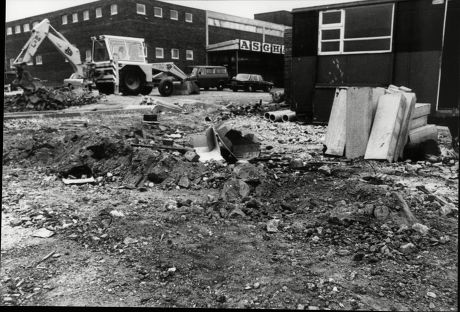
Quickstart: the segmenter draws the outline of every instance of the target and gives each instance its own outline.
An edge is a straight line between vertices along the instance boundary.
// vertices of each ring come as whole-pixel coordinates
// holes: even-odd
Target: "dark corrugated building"
[[[286,78],[286,87],[290,104],[299,114],[317,121],[327,121],[330,113],[334,91],[337,86],[377,86],[386,87],[390,84],[409,87],[416,92],[418,103],[432,103],[432,117],[439,116],[457,111],[460,103],[460,24],[460,0],[369,0],[342,4],[294,9],[292,33],[286,32],[286,72],[290,73]]]

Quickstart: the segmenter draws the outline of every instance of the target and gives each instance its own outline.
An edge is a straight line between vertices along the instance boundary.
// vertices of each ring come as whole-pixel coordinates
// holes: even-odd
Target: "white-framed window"
[[[89,10],[85,10],[83,13],[83,20],[86,21],[84,20],[89,20]]]
[[[143,4],[141,4],[137,3],[136,6],[136,10],[137,14],[146,15],[146,6]]]
[[[89,59],[90,61],[91,57],[91,49],[87,49],[85,52],[85,59],[87,60]]]
[[[193,17],[192,13],[185,13],[185,21],[191,23],[193,22]]]
[[[154,7],[154,16],[156,17],[160,17],[160,19],[163,15],[162,14],[162,8],[158,7]]]
[[[163,59],[164,57],[164,49],[162,48],[155,48],[155,56],[156,58],[160,58]]]
[[[170,19],[174,20],[178,20],[178,11],[176,10],[170,10]]]
[[[21,33],[21,26],[20,25],[16,25],[15,28],[15,34]]]
[[[41,65],[43,64],[42,60],[42,56],[40,55],[36,55],[35,60],[35,64],[37,65]]]
[[[366,6],[353,7],[337,10],[320,11],[319,16],[318,45],[318,55],[345,54],[383,53],[392,51],[392,39],[394,15],[394,4],[389,3]]]
[[[98,8],[96,8],[95,12],[96,18],[98,18],[102,17],[102,8],[100,7]]]
[[[13,33],[12,27],[7,27],[7,35],[12,35]]]
[[[27,63],[27,65],[34,65],[32,57]]]
[[[186,50],[186,60],[193,60],[193,50]]]
[[[78,13],[73,13],[72,16],[72,22],[74,23],[78,22]]]
[[[14,68],[13,64],[14,62],[14,58],[10,58],[9,64],[10,62],[10,68]]]
[[[29,32],[30,30],[30,26],[27,22],[27,24],[24,24],[23,27],[23,32]]]
[[[32,27],[34,27],[40,23],[36,21],[34,23],[33,21]]]
[[[68,20],[67,15],[64,15],[61,17],[62,21],[62,25],[66,25],[68,22]]]
[[[177,49],[173,48],[172,50],[171,48],[171,58],[174,59],[179,59],[179,49]]]
[[[118,9],[117,4],[112,4],[110,8],[111,12],[111,15],[115,15],[118,14]]]

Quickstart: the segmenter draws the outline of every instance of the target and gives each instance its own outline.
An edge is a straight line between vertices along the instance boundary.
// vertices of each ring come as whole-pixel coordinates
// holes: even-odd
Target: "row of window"
[[[136,10],[137,14],[144,15],[146,15],[146,5],[144,4],[137,3],[136,6]],[[163,16],[163,12],[162,8],[158,7],[154,7],[154,16],[157,17],[162,18]],[[179,18],[179,14],[177,10],[170,10],[170,19],[174,20],[178,20]],[[191,23],[193,22],[193,15],[190,13],[185,13],[185,21]]]
[[[241,23],[213,18],[208,18],[208,25],[217,27],[233,29],[237,30],[257,33],[269,35],[279,37],[284,37],[284,32],[280,30],[264,27]]]
[[[21,29],[21,25],[16,25],[14,29],[14,33],[17,34],[21,33],[21,31],[28,32],[31,30],[29,22],[23,25],[22,30]],[[142,4],[136,4],[136,8],[137,14],[146,15],[146,5]],[[163,12],[162,8],[158,7],[154,7],[154,16],[162,18],[163,16]],[[177,10],[170,10],[170,19],[175,20],[179,20],[179,14]],[[118,8],[117,4],[112,4],[110,7],[110,15],[118,15]],[[101,18],[103,15],[101,6],[95,9],[95,18]],[[90,19],[90,10],[85,10],[82,17],[83,21],[86,21]],[[190,13],[185,13],[185,21],[191,23],[193,22],[193,15]],[[72,23],[77,23],[79,20],[79,13],[72,13]],[[68,15],[62,15],[61,18],[62,25],[69,24]],[[13,28],[8,26],[7,31],[7,35],[13,35]],[[39,22],[34,22],[32,26],[33,28]]]
[[[117,4],[112,4],[110,8],[110,15],[117,15],[118,13],[118,8]],[[100,19],[103,15],[102,14],[102,9],[103,8],[99,7],[95,9],[95,17]],[[83,21],[89,20],[90,18],[89,10],[85,10],[84,12],[83,10]],[[62,25],[64,25],[68,24],[68,16],[66,15],[62,15],[61,17]],[[79,21],[78,13],[73,13],[72,16],[72,23],[75,23]]]
[[[164,49],[162,48],[155,48],[155,57],[158,59],[163,59],[164,57]],[[180,59],[180,56],[179,49],[171,49],[171,59],[175,59],[176,60]],[[188,60],[192,60],[194,59],[193,50],[186,50],[185,53],[185,59]],[[41,55],[36,55],[35,58],[35,65],[41,65],[43,64]],[[91,59],[91,51],[92,50],[88,49],[85,52],[85,57],[87,60]],[[10,58],[10,67],[13,68],[14,58]],[[31,61],[26,64],[30,65],[33,65],[33,61]],[[67,58],[64,62],[68,62]]]
[[[155,48],[155,58],[159,59],[163,59],[164,57],[164,49],[162,48]],[[175,59],[176,60],[180,59],[180,56],[179,49],[177,49],[173,48],[172,50],[171,48],[171,59]],[[186,50],[185,53],[185,59],[188,60],[193,60],[194,58],[193,54],[193,50]]]

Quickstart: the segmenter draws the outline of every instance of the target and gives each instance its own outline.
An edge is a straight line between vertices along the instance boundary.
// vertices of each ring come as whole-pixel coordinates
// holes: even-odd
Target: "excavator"
[[[101,93],[109,94],[121,92],[125,95],[136,95],[140,94],[147,95],[152,91],[153,87],[157,87],[162,96],[170,96],[174,91],[178,94],[195,94],[200,92],[194,78],[188,76],[172,62],[158,63],[148,63],[146,46],[143,38],[137,38],[107,35],[101,35],[97,37],[91,37],[92,43],[91,61],[85,64],[82,63],[79,50],[54,28],[50,24],[49,19],[45,19],[32,29],[31,36],[12,65],[16,68],[17,78],[14,83],[24,89],[33,91],[38,88],[30,73],[25,70],[26,64],[31,61],[41,43],[47,37],[63,56],[68,60],[74,71],[70,78],[64,80],[64,86],[80,85],[91,88],[93,82]]]
[[[34,91],[41,86],[34,80],[29,72],[25,70],[27,63],[31,62],[39,46],[41,45],[45,38],[48,38],[51,42],[66,59],[68,60],[74,71],[70,78],[63,81],[67,85],[72,85],[72,83],[77,82],[83,85],[90,82],[87,79],[87,66],[82,63],[79,50],[74,46],[60,33],[53,27],[50,24],[49,19],[45,19],[33,27],[31,37],[24,46],[16,59],[14,60],[13,65],[16,69],[17,79],[12,83],[25,90]]]

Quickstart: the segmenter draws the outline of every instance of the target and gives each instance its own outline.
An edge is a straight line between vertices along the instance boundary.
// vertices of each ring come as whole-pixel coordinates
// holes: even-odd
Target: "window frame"
[[[42,65],[43,63],[42,56],[39,54],[38,53],[35,57],[35,65]]]
[[[84,12],[83,10],[83,21],[89,20],[90,19],[89,10],[85,10]]]
[[[30,24],[28,23],[24,24],[23,25],[23,30],[24,34],[25,32],[29,32],[31,31],[30,26]]]
[[[186,60],[192,60],[194,59],[194,55],[193,50],[186,50]],[[189,57],[189,52],[191,55],[191,57]]]
[[[85,52],[85,60],[89,58],[91,61],[92,59],[92,53],[91,49],[86,49]]]
[[[102,11],[102,7],[99,7],[95,9],[95,18],[101,18],[103,16]],[[98,14],[99,11],[99,16]]]
[[[193,23],[193,14],[191,13],[186,12],[185,15],[185,22],[192,23]],[[187,19],[187,16],[190,16],[190,20]]]
[[[146,5],[141,3],[136,3],[136,13],[140,15],[146,15]],[[143,6],[143,12],[142,12],[138,9],[142,8]]]
[[[34,21],[32,24],[32,29],[37,25],[40,23],[38,21]]]
[[[154,7],[154,17],[157,17],[162,18],[163,16],[163,11],[161,7]],[[160,14],[158,16],[156,10],[158,9],[160,10]]]
[[[392,53],[393,49],[394,25],[395,4],[392,2],[391,24],[390,35],[386,36],[363,37],[357,38],[345,38],[346,9],[336,9],[320,11],[319,13],[318,36],[318,55],[337,55],[360,54]],[[389,49],[385,50],[373,50],[351,51],[344,51],[344,43],[351,41],[376,40],[381,39],[390,39]],[[341,22],[339,23],[329,24],[323,25],[323,13],[333,12],[335,11],[341,11]],[[340,31],[340,35],[339,39],[322,39],[322,30],[333,30],[338,28]],[[339,51],[321,51],[321,47],[323,42],[336,42],[339,41]]]
[[[68,24],[68,20],[67,13],[66,15],[62,15],[61,17],[61,21],[62,25],[66,25]]]
[[[179,49],[175,48],[171,48],[171,59],[178,60],[180,59],[180,56]],[[177,57],[174,57],[174,55],[173,51],[177,51]]]
[[[15,25],[14,31],[15,29],[14,33],[17,34],[21,33],[22,29],[21,31],[21,25]]]
[[[160,59],[164,59],[164,49],[159,47],[156,47],[155,50],[155,58]],[[161,51],[161,56],[158,56],[158,55],[157,51],[158,52]]]
[[[117,15],[118,13],[118,5],[116,4],[111,4],[110,9],[110,13],[111,17],[113,15]]]
[[[9,26],[8,28],[7,26],[7,35],[13,35],[13,27]]]
[[[78,13],[72,13],[72,23],[77,23],[78,21]]]
[[[176,10],[170,10],[170,19],[173,20],[178,20],[179,16],[179,12]],[[175,12],[176,12],[176,16],[177,17],[173,18],[172,13]]]
[[[9,62],[10,60],[9,64],[10,62],[10,68],[14,68],[14,64],[13,66],[14,62],[15,59],[14,58],[10,58]]]

